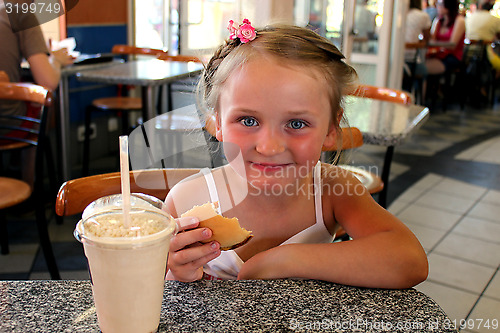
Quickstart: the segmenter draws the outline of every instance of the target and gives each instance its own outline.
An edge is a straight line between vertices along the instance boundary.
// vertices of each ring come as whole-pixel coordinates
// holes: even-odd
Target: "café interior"
[[[54,93],[53,118],[47,134],[51,139],[56,167],[44,171],[45,192],[40,198],[45,201],[48,233],[61,280],[89,280],[87,262],[81,245],[72,234],[81,214],[58,217],[54,209],[57,191],[63,182],[81,177],[120,171],[119,138],[123,128],[131,134],[146,117],[184,112],[196,103],[195,88],[203,62],[213,47],[227,38],[226,23],[231,18],[249,18],[256,27],[271,22],[284,22],[310,27],[335,43],[358,72],[361,84],[407,96],[407,101],[390,103],[396,118],[403,117],[403,129],[378,129],[381,133],[370,133],[374,121],[367,113],[375,113],[383,120],[384,104],[362,103],[346,113],[350,124],[363,132],[364,145],[344,152],[340,163],[381,174],[389,164],[383,191],[372,194],[376,201],[384,196],[384,206],[406,224],[421,242],[429,260],[429,277],[414,288],[432,298],[452,320],[500,320],[500,120],[499,69],[490,66],[491,76],[481,83],[486,93],[477,95],[465,64],[448,77],[439,78],[440,90],[433,98],[422,96],[425,84],[413,77],[409,89],[403,85],[405,66],[403,25],[410,1],[386,0],[351,1],[335,0],[226,0],[111,0],[107,1],[88,0],[78,2],[61,17],[41,24],[45,37],[55,45],[69,46],[76,56],[74,64],[63,70],[60,85]],[[51,280],[36,227],[35,197],[14,206],[2,209],[8,236],[9,253],[0,255],[0,280]],[[137,48],[163,50],[165,54],[191,56],[187,61],[172,59],[183,63],[183,75],[151,85],[106,80],[106,67],[115,62],[125,63],[158,56],[150,54],[118,54],[115,45],[131,45]],[[174,168],[204,168],[214,166],[214,157],[207,148],[214,142],[206,137],[207,127],[199,124],[175,137],[178,152],[163,166]],[[133,111],[101,112],[94,101],[121,94],[130,96],[140,105]],[[355,11],[363,5],[374,13],[375,29],[365,36],[361,32],[364,28],[355,19]],[[476,9],[474,1],[460,1],[461,15],[469,15]],[[490,332],[491,327],[462,326],[461,332]],[[186,138],[196,132],[205,144],[190,146]],[[395,142],[384,142],[381,137],[393,135]],[[500,15],[500,1],[490,13]],[[16,170],[5,169],[7,177],[14,177]],[[51,172],[56,175],[56,191],[52,185]],[[500,45],[491,41],[485,48]],[[2,153],[3,163],[11,160]],[[29,69],[24,67],[24,73],[29,77]]]

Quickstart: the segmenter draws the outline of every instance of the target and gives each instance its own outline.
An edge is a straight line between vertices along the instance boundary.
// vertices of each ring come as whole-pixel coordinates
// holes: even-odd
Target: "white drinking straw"
[[[121,181],[121,185],[123,208],[123,220],[125,228],[130,228],[131,223],[130,218],[130,189],[129,166],[128,141],[128,136],[119,136],[120,152],[120,165]]]

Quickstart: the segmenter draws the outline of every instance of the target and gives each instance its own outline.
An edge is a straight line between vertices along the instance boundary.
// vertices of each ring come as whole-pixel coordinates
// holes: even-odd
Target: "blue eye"
[[[289,123],[289,127],[292,129],[296,130],[304,128],[306,125],[304,121],[300,120],[291,120]]]
[[[240,120],[240,121],[244,126],[249,127],[257,126],[258,124],[256,120],[254,118],[250,117],[246,117]]]

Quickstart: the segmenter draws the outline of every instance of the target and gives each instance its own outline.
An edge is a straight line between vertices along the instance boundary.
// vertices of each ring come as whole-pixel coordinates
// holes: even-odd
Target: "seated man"
[[[61,67],[72,63],[73,60],[65,49],[50,53],[45,41],[40,27],[37,23],[35,16],[31,14],[26,14],[14,16],[7,13],[3,0],[0,4],[0,71],[4,71],[11,82],[19,82],[21,79],[21,63],[23,58],[28,61],[33,78],[36,84],[42,85],[51,90],[55,90],[59,84]],[[23,103],[16,101],[5,101],[0,101],[0,113],[6,115],[32,115],[33,111]],[[23,167],[23,179],[32,184],[32,176],[30,164],[34,161],[34,149],[30,149],[29,151],[23,152],[22,163],[18,161]],[[20,136],[19,131],[4,131],[3,135],[14,136]],[[23,24],[25,21],[30,23],[30,28],[24,28]],[[11,25],[17,25],[15,30]]]
[[[478,3],[478,9],[470,15],[466,17],[466,38],[470,40],[493,41],[497,39],[500,35],[500,18],[493,16],[489,11],[492,9],[495,2],[494,0],[480,0]]]

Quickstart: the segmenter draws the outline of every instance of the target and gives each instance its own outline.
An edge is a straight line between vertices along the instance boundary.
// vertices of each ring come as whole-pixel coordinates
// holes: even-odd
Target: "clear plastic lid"
[[[117,194],[97,199],[87,206],[82,215],[82,219],[77,225],[74,234],[75,238],[80,241],[84,239],[88,241],[117,244],[144,243],[150,240],[153,241],[164,236],[175,232],[176,224],[172,216],[160,208],[163,203],[156,198],[143,194],[132,194],[130,211],[131,223],[130,227],[125,227],[123,220],[123,203],[121,194]]]
[[[123,209],[123,202],[121,193],[102,197],[90,203],[85,209],[82,214],[82,219],[84,220],[93,215],[105,212],[114,211],[114,210],[118,211]],[[155,197],[140,193],[132,193],[131,195],[130,204],[132,209],[145,209],[153,211],[158,211],[158,213],[164,214],[171,218],[169,214],[162,210],[163,202]]]

